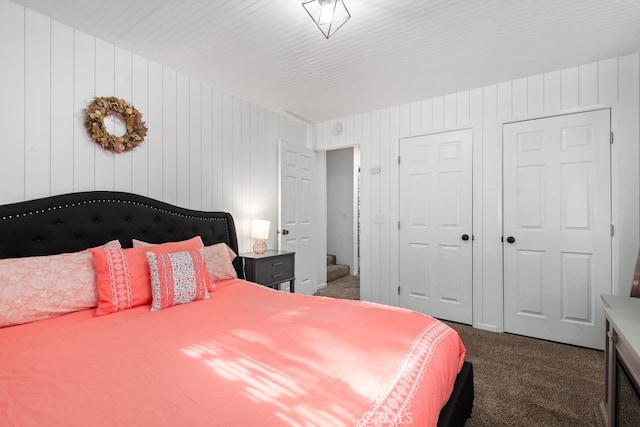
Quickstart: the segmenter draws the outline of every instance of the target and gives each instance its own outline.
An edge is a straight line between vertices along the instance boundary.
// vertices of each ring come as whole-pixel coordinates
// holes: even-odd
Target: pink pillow
[[[237,273],[232,263],[237,256],[233,250],[225,243],[221,243],[205,247],[200,250],[203,255],[212,282],[228,279],[237,278]]]
[[[25,323],[49,318],[76,311],[92,308],[98,306],[97,278],[92,256],[88,250],[77,252],[44,256],[4,259],[0,260],[0,327]],[[120,248],[120,241],[114,240],[102,246],[104,248]]]
[[[151,303],[151,280],[146,256],[147,248],[131,248],[127,249],[90,249],[94,259],[98,280],[98,307],[95,315],[102,315],[124,310],[134,307]],[[154,252],[161,252],[166,253],[203,248],[201,237],[197,236],[186,241],[164,243],[153,247]]]
[[[169,253],[145,252],[149,264],[151,280],[152,298],[151,312],[176,305],[209,298],[208,288],[209,280],[202,254],[197,250]]]
[[[230,279],[234,279],[238,277],[232,262],[237,256],[235,252],[225,243],[219,243],[214,245],[206,246],[200,250],[202,254],[210,277],[211,283],[207,291],[212,292],[215,290],[215,281]],[[150,247],[154,246],[153,244],[133,239],[133,247]]]

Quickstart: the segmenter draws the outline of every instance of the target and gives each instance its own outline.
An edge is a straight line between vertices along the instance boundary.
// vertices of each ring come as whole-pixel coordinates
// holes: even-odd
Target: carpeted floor
[[[601,426],[602,422],[599,413],[599,403],[604,395],[604,357],[603,352],[504,333],[499,334],[473,328],[467,325],[446,322],[459,333],[467,349],[467,360],[474,364],[475,397],[473,414],[464,426],[470,427],[485,426]]]
[[[537,426],[552,427],[602,426],[602,422],[599,413],[599,404],[604,394],[604,357],[603,352],[504,333],[498,334],[451,322],[445,322],[459,333],[467,349],[467,360],[474,364],[475,398],[472,417],[466,422],[465,427],[489,426],[494,427]],[[316,295],[359,300],[359,276],[348,276],[329,283],[327,287],[319,290]]]
[[[328,283],[326,287],[319,290],[314,294],[316,295],[343,299],[360,300],[360,283],[358,275],[348,275]]]

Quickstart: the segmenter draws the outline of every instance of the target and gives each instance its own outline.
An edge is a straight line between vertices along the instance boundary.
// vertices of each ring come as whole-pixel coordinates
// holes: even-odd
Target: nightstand
[[[274,250],[269,250],[262,254],[256,254],[251,252],[240,254],[243,259],[244,267],[245,279],[249,281],[257,283],[280,290],[280,284],[284,282],[290,282],[290,293],[295,293],[295,252],[290,252]]]

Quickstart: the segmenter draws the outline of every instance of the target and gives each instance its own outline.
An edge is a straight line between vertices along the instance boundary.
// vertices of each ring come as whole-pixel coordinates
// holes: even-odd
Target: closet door
[[[400,210],[400,256],[399,305],[439,318],[468,324],[472,322],[472,130],[462,130],[402,139],[400,143]]]
[[[602,348],[604,323],[600,294],[611,292],[611,230],[610,157],[610,110],[590,112],[505,124],[503,130],[504,319],[505,331],[592,348]]]

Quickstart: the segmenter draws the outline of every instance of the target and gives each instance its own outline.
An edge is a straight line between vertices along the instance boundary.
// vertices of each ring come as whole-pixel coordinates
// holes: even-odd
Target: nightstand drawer
[[[258,278],[266,281],[290,278],[294,276],[294,265],[292,257],[280,257],[277,259],[266,262],[260,263],[258,269]]]
[[[273,287],[280,289],[279,285],[284,282],[290,282],[290,291],[294,293],[295,271],[295,252],[274,251],[272,250],[262,254],[255,254],[251,253],[241,254],[244,261],[244,270],[246,280],[261,284],[266,286]]]

